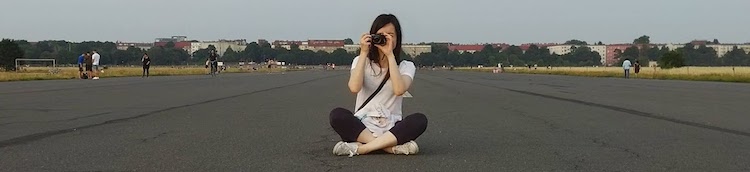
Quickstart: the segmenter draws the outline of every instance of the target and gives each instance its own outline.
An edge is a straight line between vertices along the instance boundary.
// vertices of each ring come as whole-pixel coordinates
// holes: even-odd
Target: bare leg
[[[360,147],[366,144],[371,142],[376,139],[368,129],[366,129],[362,131],[358,137],[357,140],[360,144]],[[392,146],[388,146],[390,147],[383,148],[382,150],[388,153],[394,154],[393,153]],[[389,131],[388,133],[390,133]]]
[[[369,153],[376,150],[385,150],[386,152],[393,153],[390,148],[397,145],[397,140],[395,136],[391,133],[390,132],[386,132],[386,133],[379,137],[374,139],[369,142],[358,147],[357,153],[362,155],[365,154]],[[361,135],[358,139],[362,137]]]

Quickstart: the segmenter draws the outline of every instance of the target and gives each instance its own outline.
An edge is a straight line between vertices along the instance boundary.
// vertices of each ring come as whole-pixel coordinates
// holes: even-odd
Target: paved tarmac
[[[417,141],[420,147],[419,155],[402,156],[381,154],[350,157],[331,155],[331,149],[339,139],[328,123],[328,112],[335,107],[354,108],[354,95],[347,90],[348,71],[306,71],[271,74],[223,74],[214,78],[207,76],[183,76],[140,78],[103,78],[99,80],[68,80],[9,82],[0,82],[0,171],[352,171],[356,170],[375,171],[750,171],[750,84],[537,75],[503,74],[420,70],[410,91],[414,97],[404,99],[404,113],[422,112],[428,116],[429,128]]]

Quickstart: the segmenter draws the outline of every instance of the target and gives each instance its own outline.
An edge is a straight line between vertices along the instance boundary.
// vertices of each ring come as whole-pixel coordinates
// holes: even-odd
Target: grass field
[[[50,73],[49,68],[43,67],[31,67],[19,72],[0,72],[0,82],[7,81],[45,80],[58,79],[76,79],[78,72],[78,67],[61,67],[56,74]],[[167,66],[152,66],[150,70],[150,76],[161,76],[184,75],[204,75],[208,73],[208,69],[201,67],[195,67],[181,66],[177,67]],[[142,68],[138,67],[110,67],[100,74],[100,78],[115,77],[140,76],[142,75]],[[230,68],[222,72],[229,73],[260,72],[277,72],[288,71],[291,69],[271,68],[261,68],[257,70],[234,68]]]
[[[652,79],[689,80],[702,81],[742,82],[750,83],[750,67],[686,67],[671,69],[664,69],[649,67],[641,69],[638,75],[634,74],[634,70],[631,69],[631,78]],[[512,68],[505,68],[507,73],[545,74],[582,76],[599,77],[624,77],[624,72],[621,67],[554,67],[550,69],[543,67],[529,69],[527,68],[516,67]],[[492,72],[493,68],[474,69],[466,68],[458,68],[458,70],[480,71],[487,72]]]

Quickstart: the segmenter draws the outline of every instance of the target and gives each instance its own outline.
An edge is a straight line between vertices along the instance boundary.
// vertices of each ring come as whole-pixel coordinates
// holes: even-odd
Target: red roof
[[[477,51],[477,52],[482,50],[483,49],[485,45],[480,45],[476,44],[478,45],[452,45],[448,46],[448,49],[451,51]]]
[[[706,40],[694,40],[690,42],[691,44],[696,45],[705,45],[709,42]]]

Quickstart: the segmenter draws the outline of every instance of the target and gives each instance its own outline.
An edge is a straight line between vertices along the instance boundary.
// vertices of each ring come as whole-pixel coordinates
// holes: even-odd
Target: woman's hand
[[[365,65],[370,61],[368,57],[370,49],[371,43],[371,37],[369,33],[364,33],[360,39],[360,54],[358,60],[356,64],[352,64],[352,69],[348,85],[351,92],[356,94],[362,89],[364,81],[364,73]]]
[[[390,34],[384,34],[386,38],[386,44],[384,45],[375,45],[383,55],[386,55],[386,57],[395,57],[393,53],[393,51],[395,47],[394,39],[392,35]]]
[[[361,36],[360,41],[360,54],[362,55],[366,55],[369,53],[369,49],[371,45],[371,36],[369,33],[365,33]]]

